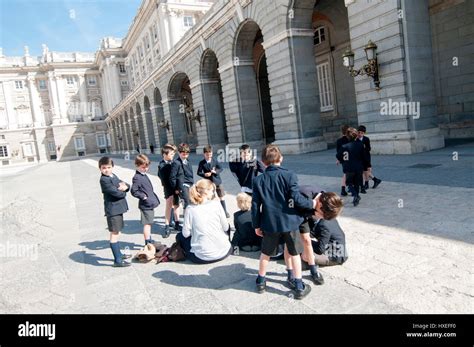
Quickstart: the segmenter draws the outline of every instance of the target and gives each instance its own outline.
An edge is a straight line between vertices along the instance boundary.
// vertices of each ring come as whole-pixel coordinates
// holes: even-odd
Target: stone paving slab
[[[41,165],[0,175],[1,196],[0,203],[0,244],[36,246],[36,251],[23,256],[0,256],[0,313],[309,313],[474,313],[473,248],[473,189],[464,187],[466,182],[447,185],[424,184],[386,180],[376,190],[370,189],[358,208],[353,208],[348,197],[340,222],[346,234],[350,260],[343,266],[321,269],[327,282],[322,286],[314,286],[309,296],[301,301],[293,300],[286,284],[283,262],[270,262],[267,294],[257,294],[253,286],[258,267],[258,253],[241,253],[216,264],[196,265],[189,262],[154,264],[133,264],[130,268],[113,269],[100,190],[97,157],[78,161]],[[316,183],[337,192],[341,177],[321,174],[320,165],[331,158],[332,151],[310,154],[314,159],[311,169],[294,164],[301,184]],[[136,252],[143,243],[137,200],[128,195],[130,210],[125,216],[126,226],[121,238],[121,245]],[[393,156],[389,167],[380,164],[381,157],[373,158],[381,172],[425,159],[440,158],[453,149],[445,149],[438,153],[419,154],[418,158]],[[226,201],[230,212],[236,211],[235,195],[240,189],[227,169],[223,174],[227,194]],[[115,173],[129,183],[134,173],[133,162],[117,158]],[[171,244],[173,237],[166,239],[161,238],[164,207],[163,203],[157,210],[153,233],[156,240]],[[152,181],[160,199],[164,201],[160,185],[156,176]],[[474,147],[464,146],[463,151],[474,154]],[[190,159],[197,165],[198,156]],[[301,156],[300,161],[306,161],[308,156]],[[399,207],[399,199],[403,199],[403,207]],[[287,160],[297,162],[298,156]],[[156,162],[151,172],[155,174]]]

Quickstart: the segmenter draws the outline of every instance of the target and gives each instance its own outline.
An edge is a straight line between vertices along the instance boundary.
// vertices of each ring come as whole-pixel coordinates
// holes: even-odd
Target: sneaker
[[[348,194],[346,190],[341,190],[341,196],[347,196]]]
[[[298,300],[300,300],[304,298],[306,296],[311,292],[311,288],[308,284],[304,284],[303,282],[303,289],[301,290],[294,289],[294,298]]]
[[[358,206],[359,203],[361,199],[360,196],[355,196],[353,200],[353,203],[354,207]]]
[[[182,226],[179,224],[175,224],[175,225],[174,229],[179,232],[183,231],[182,230]]]
[[[258,293],[262,293],[266,291],[266,279],[264,282],[259,284],[260,283],[256,283],[257,291]]]
[[[374,184],[372,188],[374,189],[378,187],[377,186],[382,182],[382,180],[374,177]]]
[[[324,284],[324,279],[322,275],[318,270],[315,274],[311,274],[311,276],[313,283],[317,285],[321,285]]]
[[[123,261],[119,263],[114,262],[113,265],[113,267],[126,267],[131,266],[131,263],[130,263]]]

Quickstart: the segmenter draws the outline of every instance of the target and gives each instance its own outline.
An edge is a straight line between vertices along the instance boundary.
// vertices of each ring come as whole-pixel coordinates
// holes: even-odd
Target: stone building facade
[[[199,152],[208,142],[217,148],[234,147],[246,142],[257,148],[269,143],[279,144],[284,153],[301,153],[326,149],[334,144],[342,124],[365,125],[373,143],[373,152],[381,154],[409,154],[444,147],[445,139],[474,138],[474,2],[467,0],[185,0],[143,0],[125,39],[103,39],[99,51],[92,55],[74,53],[62,54],[46,51],[37,61],[27,55],[17,58],[0,57],[0,158],[3,162],[48,160],[52,158],[68,158],[108,151],[123,153],[138,150],[147,152],[168,142],[175,143],[187,142]],[[356,70],[367,64],[365,49],[369,41],[376,43],[380,85],[377,89],[372,77],[360,75],[353,78],[343,63],[342,55],[350,49],[354,52]]]
[[[50,51],[47,46],[43,44],[43,54],[38,57],[30,56],[27,46],[23,57],[4,56],[0,50],[0,165],[9,165],[72,159],[85,156],[111,152],[112,148],[110,133],[106,121],[107,113],[119,104],[129,93],[131,88],[138,87],[153,69],[153,64],[165,53],[169,52],[177,41],[197,22],[212,5],[210,1],[180,0],[175,2],[157,2],[147,1],[142,4],[134,21],[137,25],[132,24],[125,44],[119,39],[108,37],[101,41],[99,50],[94,53],[66,53]],[[145,127],[139,120],[137,126],[129,129],[142,135]],[[135,64],[131,57],[140,53],[140,64]],[[149,12],[150,7],[157,10]]]
[[[322,150],[333,144],[342,124],[365,124],[373,142],[373,152],[385,154],[409,154],[443,147],[445,138],[473,137],[474,36],[473,1],[454,0],[219,0],[171,50],[154,60],[152,68],[120,103],[109,112],[106,120],[111,133],[113,150],[119,152],[160,146],[167,142],[188,142],[198,150],[210,142],[217,147],[236,146],[245,142],[259,147],[267,143],[277,143],[286,154]],[[355,68],[368,63],[363,49],[370,40],[376,43],[381,89],[375,88],[374,81],[368,76],[351,77],[347,68],[342,65],[342,54],[349,46],[355,53]],[[142,6],[144,19],[158,11],[158,6]],[[128,48],[135,40],[133,36],[124,38],[125,55],[129,56]],[[131,30],[146,31],[140,22],[134,22]]]

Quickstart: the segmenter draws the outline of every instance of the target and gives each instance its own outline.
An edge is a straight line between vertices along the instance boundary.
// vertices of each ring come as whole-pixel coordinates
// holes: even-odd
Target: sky
[[[30,56],[37,56],[42,54],[42,43],[46,44],[50,51],[71,52],[75,51],[82,52],[95,52],[98,48],[103,37],[109,36],[124,38],[143,0],[0,0],[0,45],[3,49],[3,54],[7,56],[23,56],[25,45],[29,47]]]

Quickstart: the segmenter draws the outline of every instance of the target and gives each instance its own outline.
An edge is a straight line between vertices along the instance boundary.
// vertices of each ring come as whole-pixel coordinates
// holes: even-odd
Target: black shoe
[[[348,194],[344,188],[342,191],[341,189],[341,196],[347,196]]]
[[[318,270],[315,274],[311,274],[311,278],[312,278],[314,284],[319,285],[325,284],[324,283],[324,279],[322,275]]]
[[[180,224],[175,224],[174,229],[179,232],[183,231],[182,230],[182,228]]]
[[[163,234],[163,238],[167,238],[171,235],[172,227],[170,226],[166,226],[164,232],[165,230],[164,236]]]
[[[374,177],[374,183],[372,188],[374,189],[378,187],[377,186],[382,182],[382,180]]]
[[[304,286],[302,290],[298,290],[296,288],[294,291],[294,297],[295,299],[300,300],[304,298],[306,296],[311,292],[311,288],[308,284],[304,284],[303,282],[303,286]]]
[[[360,192],[362,194],[367,194],[367,192],[365,188],[363,186]]]
[[[256,283],[257,291],[258,293],[262,293],[266,291],[266,279],[264,282],[260,283]]]
[[[131,266],[131,263],[130,263],[123,261],[119,263],[114,262],[113,267],[126,267]]]
[[[369,183],[367,180],[364,185],[364,189],[369,189]]]
[[[355,196],[353,200],[353,204],[355,208],[359,203],[361,199],[360,196]]]
[[[290,289],[295,290],[296,286],[295,280],[293,279],[291,279],[287,278],[287,284],[289,285]]]

